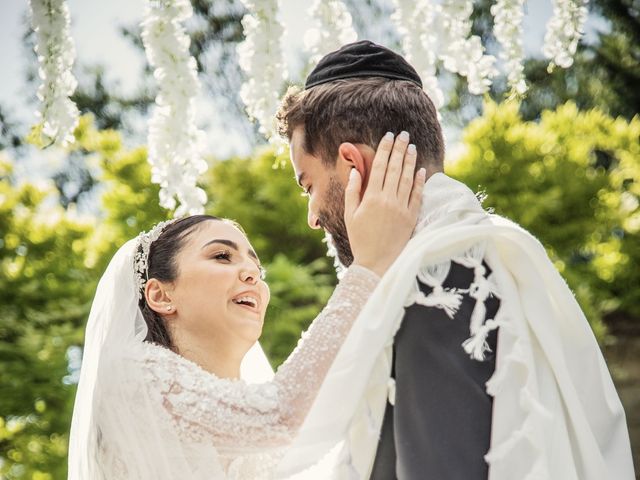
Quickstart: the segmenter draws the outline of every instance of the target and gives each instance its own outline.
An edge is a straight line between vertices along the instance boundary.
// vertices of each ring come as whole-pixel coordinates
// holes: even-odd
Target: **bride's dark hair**
[[[158,239],[154,241],[151,245],[147,262],[148,268],[148,278],[155,278],[164,282],[170,282],[176,280],[178,273],[178,268],[176,257],[183,247],[186,239],[200,224],[206,221],[229,221],[210,215],[193,215],[170,223],[162,232]],[[148,332],[145,341],[156,343],[177,352],[176,347],[167,328],[164,318],[149,306],[143,293],[139,306],[148,328]]]

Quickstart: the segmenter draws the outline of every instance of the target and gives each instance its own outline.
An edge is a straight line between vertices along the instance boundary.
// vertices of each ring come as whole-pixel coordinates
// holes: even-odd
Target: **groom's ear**
[[[338,155],[336,167],[341,171],[345,171],[347,176],[353,167],[358,171],[363,181],[363,187],[362,191],[363,193],[367,185],[373,158],[375,153],[371,148],[363,144],[355,144],[348,142],[343,142],[338,149]]]

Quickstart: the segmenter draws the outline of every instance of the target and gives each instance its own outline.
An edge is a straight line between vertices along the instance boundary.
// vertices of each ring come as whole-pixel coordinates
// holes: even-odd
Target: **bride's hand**
[[[353,263],[361,265],[382,276],[400,254],[411,236],[416,224],[420,208],[426,173],[422,167],[414,176],[417,153],[414,145],[409,146],[409,136],[403,132],[394,140],[392,135],[387,134],[380,142],[373,161],[367,187],[361,199],[362,178],[356,168],[352,169],[345,193],[345,222],[354,259]]]

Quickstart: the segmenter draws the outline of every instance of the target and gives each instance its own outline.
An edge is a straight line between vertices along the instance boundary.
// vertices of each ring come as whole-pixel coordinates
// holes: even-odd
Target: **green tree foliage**
[[[593,0],[592,11],[605,26],[599,28],[595,41],[581,43],[575,58],[574,65],[568,69],[557,68],[550,75],[547,71],[547,62],[536,59],[529,59],[525,66],[525,73],[532,87],[522,103],[522,113],[525,119],[539,118],[542,110],[555,108],[570,100],[576,103],[579,108],[585,110],[596,108],[612,116],[623,116],[629,120],[640,112],[640,90],[636,87],[640,82],[640,0]]]
[[[594,0],[595,11],[611,22],[611,29],[599,35],[599,42],[593,47],[594,55],[592,67],[600,73],[606,86],[603,90],[612,92],[617,98],[611,109],[608,104],[593,96],[598,103],[594,105],[614,115],[622,115],[629,119],[640,112],[640,92],[637,87],[640,82],[640,0]]]
[[[0,477],[9,479],[20,478],[56,479],[64,477],[66,470],[66,437],[74,388],[65,378],[68,374],[66,355],[68,345],[81,342],[80,328],[86,317],[95,273],[84,264],[83,252],[93,225],[93,221],[82,221],[58,206],[46,203],[53,189],[28,184],[14,185],[11,164],[6,157],[0,161],[0,302],[3,306],[0,313]]]
[[[112,130],[95,130],[91,115],[81,119],[74,148],[85,152],[99,172],[98,178],[101,191],[101,214],[98,218],[78,219],[71,209],[63,209],[56,200],[53,186],[45,188],[29,184],[15,185],[8,157],[0,151],[0,292],[4,307],[0,312],[0,392],[0,476],[9,479],[65,479],[68,435],[75,391],[69,353],[82,346],[84,327],[97,282],[114,252],[127,240],[170,215],[158,205],[158,186],[151,183],[145,148],[124,149],[119,133]],[[236,159],[213,163],[210,177],[204,184],[212,201],[207,209],[209,213],[236,220],[243,226],[266,267],[272,295],[263,333],[263,345],[274,366],[280,364],[293,349],[300,335],[325,304],[335,283],[335,276],[325,253],[321,234],[306,227],[306,203],[294,181],[291,166],[275,169],[273,165],[280,162],[270,150],[264,150],[251,159]]]
[[[568,103],[556,110],[544,112],[539,122],[524,121],[520,115],[518,103],[495,104],[487,101],[484,115],[471,123],[465,131],[464,138],[466,152],[448,171],[472,188],[486,190],[487,197],[485,205],[494,208],[497,213],[513,219],[539,238],[585,309],[597,333],[602,333],[600,320],[602,315],[614,312],[622,312],[636,317],[640,316],[640,290],[631,286],[640,284],[640,272],[637,267],[640,260],[640,118],[628,122],[622,118],[614,119],[597,110],[581,113],[573,103]]]

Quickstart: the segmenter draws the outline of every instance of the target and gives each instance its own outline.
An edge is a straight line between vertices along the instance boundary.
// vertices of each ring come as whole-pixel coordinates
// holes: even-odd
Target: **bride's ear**
[[[373,157],[374,157],[375,153],[371,148],[363,144],[355,144],[348,142],[343,142],[338,148],[338,157],[337,161],[347,173],[353,168],[357,170],[363,180],[363,185],[366,187]]]
[[[152,310],[161,315],[168,315],[176,313],[176,306],[171,302],[171,298],[168,291],[167,285],[154,278],[150,278],[145,285],[145,296],[147,303]]]

